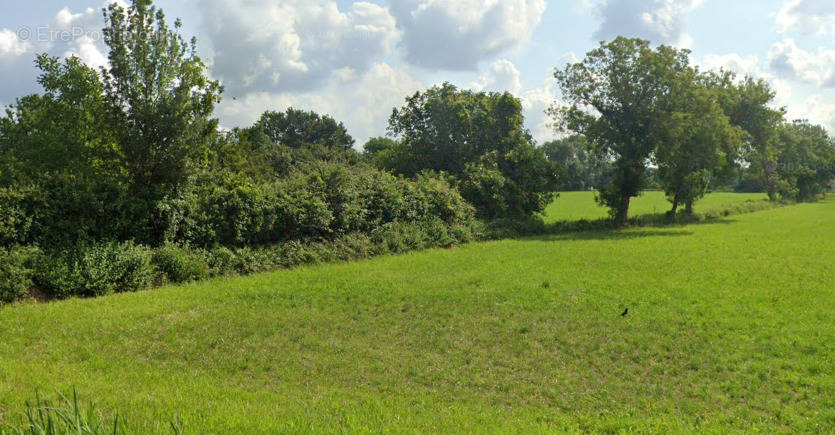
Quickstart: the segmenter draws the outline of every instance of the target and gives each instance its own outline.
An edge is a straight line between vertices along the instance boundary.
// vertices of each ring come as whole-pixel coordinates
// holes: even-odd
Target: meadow
[[[358,262],[315,266],[93,299],[75,299],[45,304],[19,304],[0,309],[0,421],[20,423],[20,411],[36,390],[47,396],[77,390],[82,401],[94,401],[105,416],[121,415],[131,433],[167,432],[174,420],[188,433],[335,432],[693,432],[832,432],[835,428],[835,333],[834,200],[723,218],[696,225],[579,233],[480,243]]]
[[[595,192],[562,192],[556,200],[546,209],[543,217],[547,224],[562,221],[575,221],[581,219],[592,220],[608,218],[608,209],[600,205],[594,201]],[[749,201],[758,201],[768,199],[764,193],[737,193],[717,192],[707,194],[704,198],[696,202],[694,207],[696,212],[706,212],[715,210],[731,204]],[[659,191],[646,191],[640,196],[633,198],[630,208],[630,216],[665,213],[671,209],[671,204],[667,199],[664,193]]]

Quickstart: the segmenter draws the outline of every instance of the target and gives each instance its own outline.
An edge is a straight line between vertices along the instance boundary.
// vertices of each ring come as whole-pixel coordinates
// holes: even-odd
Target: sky
[[[777,94],[775,105],[787,108],[788,119],[806,119],[835,131],[835,0],[296,0],[156,0],[169,19],[182,18],[184,36],[197,36],[200,54],[212,77],[222,82],[226,93],[216,112],[222,127],[249,126],[265,111],[293,107],[328,114],[343,122],[360,145],[371,137],[384,135],[392,108],[401,106],[409,94],[448,81],[464,89],[513,92],[523,103],[527,126],[540,143],[556,137],[544,111],[561,97],[553,78],[553,70],[579,59],[601,42],[622,35],[692,50],[691,61],[703,69],[728,69],[768,80]],[[0,106],[12,105],[16,98],[39,91],[33,62],[37,53],[66,56],[76,55],[92,66],[106,65],[106,50],[101,39],[102,7],[115,0],[41,0],[34,2],[0,0]]]

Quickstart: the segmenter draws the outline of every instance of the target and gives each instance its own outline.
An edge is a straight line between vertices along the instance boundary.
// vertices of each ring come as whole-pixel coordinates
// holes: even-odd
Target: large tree
[[[528,215],[542,211],[551,200],[556,189],[556,170],[546,158],[542,149],[535,146],[529,132],[525,127],[520,100],[509,93],[491,93],[460,90],[447,82],[409,97],[403,107],[394,110],[389,122],[389,134],[398,140],[376,156],[374,161],[384,168],[408,176],[414,176],[426,170],[444,172],[456,178],[466,199],[475,205],[482,218]]]
[[[759,178],[760,182],[772,200],[777,199],[778,194],[779,176],[777,168],[777,152],[778,128],[784,120],[785,109],[773,107],[775,93],[767,81],[747,76],[739,81],[734,73],[725,71],[703,74],[703,82],[715,91],[718,101],[733,125],[740,127],[745,131],[745,145],[742,156],[750,166],[749,170]]]
[[[686,213],[692,213],[694,202],[704,196],[712,182],[718,178],[725,178],[731,175],[738,159],[743,136],[741,129],[732,125],[719,103],[715,91],[703,85],[697,77],[697,71],[693,70],[681,74],[671,93],[662,98],[664,110],[655,126],[657,130],[654,134],[659,140],[654,155],[658,170],[658,175],[665,192],[672,203],[672,214],[676,213],[679,205],[684,204]]]
[[[24,96],[7,110],[6,116],[0,116],[0,185],[25,184],[36,183],[59,174],[72,176],[99,177],[115,169],[113,160],[116,154],[110,133],[103,121],[104,109],[102,84],[97,72],[85,65],[75,56],[62,61],[44,54],[37,57],[36,64],[41,71],[38,81],[45,93]]]
[[[222,89],[219,83],[207,78],[206,67],[197,54],[196,39],[186,42],[180,32],[182,25],[178,19],[171,28],[167,25],[164,13],[153,6],[151,0],[133,0],[129,6],[124,7],[115,1],[104,10],[105,27],[103,31],[104,41],[109,48],[109,65],[102,69],[108,123],[120,150],[123,165],[135,194],[140,201],[152,202],[169,193],[188,178],[190,163],[203,157],[217,130],[217,120],[212,118],[215,104],[219,102]]]
[[[777,189],[781,196],[787,199],[802,201],[811,201],[827,191],[835,178],[835,143],[823,127],[811,124],[804,120],[799,120],[781,125],[778,130],[776,167],[779,178]]]
[[[645,173],[658,139],[654,135],[655,127],[664,111],[660,103],[675,84],[677,76],[689,68],[688,51],[661,45],[653,50],[648,41],[619,37],[589,52],[582,61],[568,65],[563,69],[554,72],[567,104],[553,107],[550,111],[561,130],[584,135],[601,154],[608,154],[614,157],[614,169],[611,181],[608,185],[599,187],[597,200],[608,207],[617,224],[626,224],[631,198],[640,194],[645,187]]]

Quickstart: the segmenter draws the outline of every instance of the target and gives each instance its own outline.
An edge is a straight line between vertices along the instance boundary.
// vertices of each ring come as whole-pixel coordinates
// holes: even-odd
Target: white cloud
[[[525,123],[535,140],[540,144],[556,138],[556,136],[550,116],[546,114],[546,110],[553,105],[558,102],[557,83],[552,76],[543,81],[539,87],[527,90],[520,96],[525,115]]]
[[[9,103],[22,96],[39,90],[36,81],[38,73],[34,66],[35,54],[44,53],[59,57],[77,56],[84,62],[93,67],[105,66],[107,62],[106,51],[101,36],[102,18],[99,10],[89,8],[79,13],[74,13],[66,7],[56,13],[48,24],[34,27],[22,27],[16,31],[0,28],[0,75],[4,79],[0,84],[0,101]],[[113,1],[108,0],[101,3],[105,6]]]
[[[803,119],[807,119],[813,124],[821,125],[828,129],[831,134],[835,134],[835,104],[825,101],[820,97],[815,95],[807,98],[802,104],[789,106],[787,116],[788,120]]]
[[[20,56],[27,52],[30,48],[28,41],[22,40],[18,35],[18,33],[8,29],[0,29],[0,61]]]
[[[769,52],[769,62],[772,69],[781,77],[788,79],[800,81],[823,87],[835,87],[835,50],[830,50],[819,48],[817,52],[810,52],[798,47],[793,39],[788,39],[774,43]]]
[[[782,79],[763,69],[763,65],[757,56],[752,56],[744,57],[736,53],[729,53],[727,54],[708,54],[699,62],[699,66],[703,69],[717,71],[721,69],[735,73],[740,76],[750,76],[768,81],[775,93],[775,97],[772,105],[776,107],[783,107],[791,104],[794,93],[793,87],[788,80]]]
[[[522,89],[520,77],[520,73],[513,63],[507,60],[502,59],[494,62],[486,73],[482,76],[478,82],[472,83],[470,87],[477,91],[483,91],[481,90],[500,92],[508,91],[515,94],[519,94]]]
[[[603,20],[598,30],[594,33],[594,37],[600,40],[608,40],[618,36],[638,37],[649,40],[654,43],[661,43],[687,47],[692,44],[692,38],[686,31],[684,19],[685,14],[701,5],[704,0],[600,0],[598,12]]]
[[[243,126],[250,125],[266,110],[282,111],[291,106],[299,109],[313,110],[321,114],[329,114],[339,121],[344,122],[349,132],[357,141],[358,148],[369,138],[386,134],[387,120],[392,108],[402,106],[406,97],[424,88],[423,84],[413,78],[407,71],[393,67],[385,63],[374,64],[365,74],[359,74],[354,70],[345,68],[332,73],[320,89],[308,91],[275,93],[267,92],[256,92],[237,99],[226,98],[216,111],[226,126]]]
[[[728,54],[710,54],[705,56],[701,63],[702,67],[708,70],[718,70],[723,69],[727,71],[731,71],[741,75],[753,75],[757,76],[762,75],[760,60],[757,56],[753,56],[743,57],[736,53],[730,53]]]
[[[362,74],[387,57],[398,36],[395,21],[386,8],[367,2],[355,2],[349,12],[342,12],[333,0],[290,0],[279,2],[272,0],[202,0],[211,44],[214,50],[213,73],[224,82],[232,93],[249,91],[276,92],[308,91],[322,84],[334,70],[348,68]]]
[[[408,61],[415,65],[434,70],[475,70],[480,62],[517,48],[531,37],[534,28],[538,25],[546,8],[546,0],[403,0],[397,1],[391,0],[390,7],[402,32],[402,43]]]
[[[835,32],[835,3],[831,0],[787,0],[778,13],[776,18],[778,29],[782,32],[793,31],[797,31],[803,34],[826,34]]]

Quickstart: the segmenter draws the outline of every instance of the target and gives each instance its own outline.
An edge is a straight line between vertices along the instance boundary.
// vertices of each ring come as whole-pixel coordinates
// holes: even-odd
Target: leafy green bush
[[[175,283],[182,283],[202,280],[208,278],[210,274],[206,253],[203,251],[181,247],[171,243],[167,243],[155,251],[153,255],[153,262],[164,274],[168,281]]]
[[[44,253],[34,262],[34,282],[39,289],[52,296],[58,297],[81,296],[88,297],[105,295],[117,292],[125,292],[141,290],[150,287],[154,277],[154,270],[151,264],[152,253],[150,249],[131,242],[97,244],[68,251]]]
[[[34,255],[37,255],[38,250],[31,248],[15,248],[11,249],[0,249],[0,305],[13,302],[26,297],[33,286],[31,265],[31,261]]]
[[[243,175],[224,172],[207,172],[193,178],[188,188],[175,197],[165,199],[158,207],[159,221],[165,228],[166,241],[208,248],[217,246],[238,247],[271,245],[284,242],[315,239],[333,240],[347,234],[370,233],[381,226],[398,220],[417,222],[439,219],[446,225],[471,225],[474,220],[474,210],[447,181],[440,176],[425,174],[413,181],[400,178],[364,165],[320,161],[307,163],[286,177],[275,181],[258,181]]]

